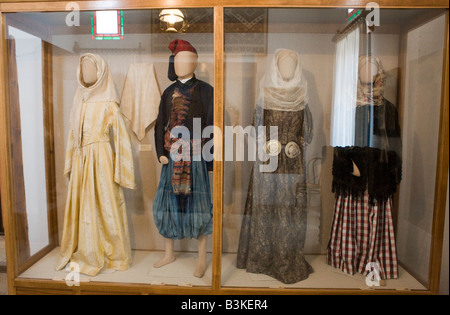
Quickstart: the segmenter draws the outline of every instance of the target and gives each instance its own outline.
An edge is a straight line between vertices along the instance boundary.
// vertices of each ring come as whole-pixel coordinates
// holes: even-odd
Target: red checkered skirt
[[[351,274],[359,273],[366,274],[370,271],[366,270],[366,266],[371,263],[375,263],[379,268],[379,274],[382,279],[393,279],[398,278],[398,265],[396,248],[392,215],[392,197],[383,202],[374,201],[369,203],[369,196],[367,193],[360,197],[356,197],[349,194],[346,196],[337,196],[335,202],[335,211],[327,253],[327,260],[328,264],[345,272]]]

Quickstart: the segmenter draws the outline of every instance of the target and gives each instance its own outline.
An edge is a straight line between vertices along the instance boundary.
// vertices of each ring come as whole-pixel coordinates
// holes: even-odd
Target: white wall
[[[31,256],[49,243],[48,235],[47,204],[44,140],[42,73],[42,50],[41,39],[9,26],[9,34],[13,36],[16,40],[16,54],[18,78],[19,90],[23,164],[25,191],[30,247]]]

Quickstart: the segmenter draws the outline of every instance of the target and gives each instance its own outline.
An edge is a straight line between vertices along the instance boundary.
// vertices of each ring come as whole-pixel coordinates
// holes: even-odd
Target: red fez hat
[[[176,39],[171,42],[168,47],[172,52],[174,56],[178,53],[182,51],[188,51],[193,52],[198,55],[196,50],[189,42],[184,40]]]

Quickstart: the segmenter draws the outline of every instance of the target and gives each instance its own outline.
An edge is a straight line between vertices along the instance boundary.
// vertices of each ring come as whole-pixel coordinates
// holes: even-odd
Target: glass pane
[[[16,219],[16,228],[18,232],[18,259],[21,264],[49,244],[48,223],[48,207],[46,179],[44,123],[43,88],[43,68],[42,43],[41,39],[31,34],[10,26],[7,30],[8,36],[9,67],[8,72],[12,81],[9,87],[9,101],[12,118],[10,126],[14,129],[12,151],[14,158],[12,171],[15,177],[14,183]]]
[[[224,204],[223,285],[233,287],[344,288],[359,289],[378,284],[383,288],[426,289],[430,248],[438,134],[445,24],[443,10],[389,10],[371,11],[344,9],[295,9],[225,8],[225,125]]]
[[[21,151],[25,161],[17,163],[17,170],[23,170],[25,200],[22,208],[17,208],[18,217],[24,216],[29,230],[29,243],[31,257],[42,234],[57,239],[59,243],[20,276],[28,278],[75,280],[79,274],[81,280],[135,283],[210,286],[212,277],[212,173],[206,158],[197,153],[209,143],[207,134],[201,139],[203,130],[213,123],[213,9],[180,9],[184,20],[173,21],[160,10],[128,10],[113,12],[98,12],[84,11],[6,14],[10,35],[16,37],[18,88],[21,97],[16,103],[21,112],[13,112],[11,118],[22,135]],[[54,194],[57,219],[47,224],[47,205]],[[182,148],[187,154],[181,161],[175,160],[177,151],[171,147],[184,141]],[[182,138],[183,134],[169,133],[176,125],[186,127],[188,139]],[[51,134],[54,155],[48,155],[46,139]],[[51,123],[44,125],[43,108],[50,111]],[[29,46],[22,48],[19,42],[22,38]],[[170,66],[177,78],[169,78]],[[200,139],[196,139],[195,128],[200,129]],[[21,178],[18,172],[14,178]]]
[[[19,30],[13,27],[9,27],[9,35],[15,39],[19,94],[22,141],[22,155],[26,203],[27,207],[28,233],[30,244],[30,255],[34,254],[44,247],[49,244],[48,226],[45,163],[44,140],[44,125],[42,69],[43,69],[42,58],[42,43],[40,39],[28,33]]]
[[[407,33],[405,64],[406,63],[405,82],[407,89],[405,93],[405,109],[403,115],[403,154],[404,168],[403,183],[400,188],[399,200],[398,229],[404,231],[398,235],[399,260],[403,262],[406,268],[424,283],[428,283],[429,257],[431,242],[433,211],[437,161],[436,155],[438,147],[439,118],[441,103],[441,92],[442,66],[445,30],[445,16],[443,15]]]

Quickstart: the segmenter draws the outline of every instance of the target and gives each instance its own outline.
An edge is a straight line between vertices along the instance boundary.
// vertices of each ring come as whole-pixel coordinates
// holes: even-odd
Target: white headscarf
[[[266,109],[286,111],[296,111],[303,110],[308,103],[307,86],[307,82],[304,77],[300,62],[299,54],[294,51],[286,49],[277,49],[268,70],[260,82],[260,87],[259,104]],[[287,81],[284,80],[280,72],[278,64],[280,60],[288,55],[294,56],[296,60],[296,66],[293,77]]]
[[[386,81],[386,77],[383,65],[380,59],[373,55],[363,55],[359,57],[358,69],[359,68],[358,72],[359,74],[364,67],[368,67],[373,63],[377,68],[377,73],[373,75],[372,83],[366,84],[362,83],[361,78],[358,78],[357,95],[357,106],[366,105],[373,105],[378,106],[384,104],[384,92]]]
[[[102,57],[98,55],[90,53],[81,55],[77,71],[78,88],[75,94],[73,106],[71,112],[71,119],[74,135],[74,139],[77,139],[78,144],[81,144],[80,129],[80,125],[82,113],[82,103],[105,102],[114,102],[120,105],[120,99],[118,94],[111,74],[108,66]],[[97,69],[97,81],[93,84],[87,87],[83,79],[82,68],[82,64],[84,60],[89,60],[93,62]]]

